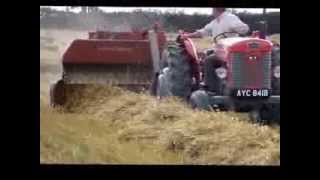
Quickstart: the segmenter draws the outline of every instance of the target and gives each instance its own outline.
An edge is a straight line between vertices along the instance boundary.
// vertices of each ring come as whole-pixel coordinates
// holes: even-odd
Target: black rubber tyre
[[[265,121],[263,121],[259,110],[255,109],[256,110],[253,110],[249,112],[249,116],[250,120],[259,124],[265,124]]]
[[[210,101],[208,94],[203,90],[198,90],[194,92],[193,92],[190,98],[190,103],[192,107],[192,108],[197,109],[206,110],[208,111],[212,109],[211,106],[210,102],[209,99]]]
[[[50,106],[54,107],[60,105],[64,105],[66,101],[65,88],[64,80],[60,79],[59,80],[55,82],[56,83],[50,85],[50,91],[49,89],[50,99]]]
[[[267,119],[272,122],[274,122],[280,124],[280,104],[270,104],[272,105],[268,105],[269,112],[268,113],[268,117],[265,117],[265,119]],[[272,52],[272,69],[277,66],[280,66],[280,47],[273,47]],[[274,77],[272,79],[272,95],[280,95],[280,78],[278,79]]]
[[[165,51],[162,58],[166,61],[161,65],[163,69],[162,69],[158,78],[158,86],[157,84],[158,89],[157,96],[163,97],[164,96],[177,96],[186,99],[188,99],[191,93],[192,89],[192,73],[190,61],[190,57],[188,56],[187,52],[184,48],[179,46],[179,44],[170,44]]]
[[[269,123],[280,123],[280,104],[271,104],[265,107],[266,110],[262,114],[262,118],[266,120]]]
[[[279,123],[280,125],[280,105],[270,104],[271,105],[263,106],[259,109],[255,109],[249,112],[249,116],[251,120],[257,123],[265,125],[268,124],[275,123]]]
[[[278,65],[280,65],[280,48],[278,47],[273,47],[272,52],[272,56],[273,66]]]
[[[154,74],[153,79],[152,77],[152,82],[150,86],[150,93],[152,96],[156,96],[157,94],[158,79],[159,74]]]
[[[215,54],[213,54],[204,59],[204,66],[203,64],[204,72],[204,82],[206,86],[208,91],[214,92],[217,94],[222,95],[223,93],[223,81],[216,75],[215,70],[217,68],[222,67],[226,67],[225,63],[218,58]]]
[[[272,70],[275,67],[280,65],[280,48],[278,47],[274,47],[272,51]],[[274,77],[272,79],[272,87],[273,95],[280,95],[280,78],[278,79]]]
[[[156,96],[158,95],[157,92],[159,88],[159,75],[162,74],[163,74],[163,69],[167,67],[168,67],[168,57],[169,53],[167,49],[164,49],[161,54],[161,59],[159,63],[160,71],[159,73],[155,73],[153,76],[152,81],[150,88],[150,93],[152,96]]]

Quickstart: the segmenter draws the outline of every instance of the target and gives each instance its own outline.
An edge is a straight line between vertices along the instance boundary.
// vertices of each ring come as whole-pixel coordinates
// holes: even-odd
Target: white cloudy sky
[[[136,9],[149,10],[158,10],[163,12],[168,11],[172,11],[170,12],[177,11],[183,11],[187,14],[192,14],[196,12],[199,14],[209,14],[213,11],[212,10],[211,8],[175,8],[163,7],[165,8],[157,7],[148,7],[146,8],[136,7],[98,7],[104,11],[109,12],[128,12],[132,11]],[[253,13],[262,13],[263,9],[261,8],[233,8],[236,10],[241,12],[242,11],[247,11]],[[67,8],[63,6],[52,6],[49,8],[53,8],[59,10],[64,10]],[[280,11],[280,9],[267,9],[267,13],[268,12]],[[77,8],[72,11],[76,12],[79,12],[81,8]]]

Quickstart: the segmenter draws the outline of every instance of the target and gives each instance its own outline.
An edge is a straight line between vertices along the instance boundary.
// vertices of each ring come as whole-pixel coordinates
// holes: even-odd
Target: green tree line
[[[146,29],[151,27],[155,22],[159,22],[165,31],[172,32],[176,32],[180,29],[190,32],[201,28],[212,20],[212,16],[208,15],[196,14],[190,15],[183,12],[175,12],[145,11],[137,10],[133,12],[102,12],[99,8],[93,7],[82,8],[80,13],[74,13],[69,10],[75,7],[68,7],[66,11],[59,11],[48,8],[40,8],[40,28],[55,28],[68,29],[91,30],[98,28],[101,28],[112,31],[116,29],[125,31],[129,28],[134,29]],[[280,33],[280,12],[268,12],[264,18],[261,14],[254,14],[246,12],[236,13],[238,12],[232,12],[240,17],[241,20],[248,24],[251,30],[258,30],[259,28],[258,22],[262,20],[266,19],[268,24],[268,34]]]

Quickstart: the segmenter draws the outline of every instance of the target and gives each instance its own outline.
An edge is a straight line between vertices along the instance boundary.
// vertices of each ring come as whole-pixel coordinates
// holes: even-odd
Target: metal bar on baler
[[[153,63],[153,72],[155,73],[159,73],[160,71],[159,62],[160,64],[160,55],[158,43],[157,35],[154,30],[150,30],[148,33],[150,42],[151,55]]]

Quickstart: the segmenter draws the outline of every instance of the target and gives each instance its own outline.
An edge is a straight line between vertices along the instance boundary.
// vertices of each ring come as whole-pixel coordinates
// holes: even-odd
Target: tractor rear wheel
[[[158,89],[156,94],[161,97],[168,96],[175,96],[180,97],[187,100],[191,94],[192,88],[192,71],[190,61],[191,63],[190,57],[184,47],[182,47],[178,44],[169,44],[163,56],[161,61],[165,64],[160,71],[157,81],[157,87]]]
[[[272,51],[272,66],[273,70],[276,66],[280,66],[280,48],[276,47],[274,47]],[[272,90],[274,95],[280,95],[280,78],[277,78],[273,77],[272,80]]]

